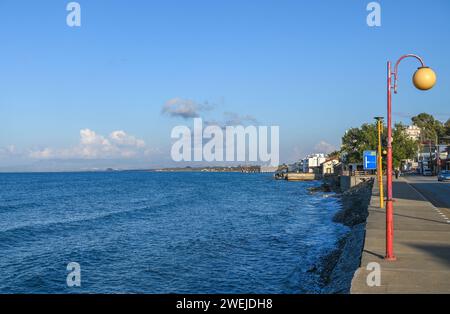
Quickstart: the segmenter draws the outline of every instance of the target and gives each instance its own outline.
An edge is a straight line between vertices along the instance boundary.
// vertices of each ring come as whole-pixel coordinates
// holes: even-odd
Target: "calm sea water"
[[[306,189],[320,184],[316,182],[301,182],[297,183],[273,180],[270,174],[113,172],[115,173],[64,173],[0,174],[0,293],[271,293],[308,293],[320,292],[319,277],[308,270],[335,247],[337,239],[348,231],[346,227],[332,222],[333,215],[341,207],[338,199],[322,193],[310,195]],[[69,261],[81,264],[81,287],[70,288],[66,286],[67,268]]]

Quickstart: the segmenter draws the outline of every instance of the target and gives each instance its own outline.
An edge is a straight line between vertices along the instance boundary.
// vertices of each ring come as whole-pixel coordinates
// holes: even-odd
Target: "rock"
[[[368,208],[372,192],[373,179],[353,187],[341,195],[342,205],[342,209],[334,216],[333,221],[343,224],[351,228],[350,232],[345,236],[337,241],[337,248],[322,258],[320,264],[310,268],[311,272],[317,273],[320,277],[322,282],[322,293],[349,293],[353,274],[359,265],[364,241],[365,229],[365,225],[368,214]]]

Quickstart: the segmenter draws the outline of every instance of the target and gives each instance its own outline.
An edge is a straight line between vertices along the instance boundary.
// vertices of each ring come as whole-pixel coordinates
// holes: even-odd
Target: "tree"
[[[421,129],[421,142],[427,141],[431,141],[435,142],[439,138],[444,136],[446,131],[445,126],[439,121],[435,119],[432,115],[425,113],[420,113],[419,115],[412,117],[412,123]]]
[[[377,133],[377,129],[376,125],[372,124],[364,124],[359,128],[352,128],[346,131],[346,132],[342,139],[341,153],[346,154],[346,161],[349,163],[361,163],[363,158],[363,150],[376,150],[378,137]]]
[[[393,150],[393,164],[394,168],[400,167],[402,161],[408,159],[413,159],[416,155],[418,151],[418,142],[412,139],[407,135],[406,130],[406,126],[400,123],[397,123],[393,131],[393,140],[392,144]]]
[[[364,150],[377,150],[378,146],[378,133],[376,124],[364,124],[359,128],[353,128],[348,130],[345,134],[342,139],[341,153],[346,156],[346,161],[349,163],[362,163]],[[399,167],[402,160],[414,158],[418,150],[418,143],[409,137],[405,131],[406,127],[401,124],[396,124],[393,131],[393,167]],[[386,147],[387,141],[386,137],[387,133],[385,127],[382,136],[382,146]]]
[[[337,150],[332,152],[331,152],[328,154],[327,155],[328,158],[338,158],[339,160],[341,153],[341,152]]]
[[[450,117],[446,122],[444,126],[445,128],[445,133],[447,137],[450,137]]]

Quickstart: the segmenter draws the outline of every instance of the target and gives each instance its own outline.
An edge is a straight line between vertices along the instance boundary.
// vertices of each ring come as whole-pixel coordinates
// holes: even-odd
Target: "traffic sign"
[[[364,170],[376,170],[377,166],[377,156],[376,151],[364,151],[363,154],[363,158]]]

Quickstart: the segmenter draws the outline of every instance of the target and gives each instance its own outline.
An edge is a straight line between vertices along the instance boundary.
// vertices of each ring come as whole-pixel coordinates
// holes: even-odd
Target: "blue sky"
[[[418,53],[438,74],[438,85],[426,93],[415,90],[411,83],[411,77],[418,65],[414,60],[405,60],[400,67],[399,94],[394,96],[394,120],[408,123],[410,116],[426,111],[443,120],[450,118],[450,40],[450,3],[446,0],[416,1],[379,1],[382,9],[381,27],[371,28],[366,23],[368,1],[299,1],[231,0],[135,1],[99,0],[81,1],[81,28],[66,26],[66,1],[57,0],[39,1],[0,0],[0,170],[11,169],[40,170],[51,164],[52,169],[95,166],[150,167],[170,165],[170,131],[174,125],[191,124],[189,120],[161,113],[163,106],[173,99],[196,104],[197,108],[209,107],[200,114],[205,120],[224,121],[230,116],[257,120],[262,125],[280,125],[280,161],[291,162],[322,147],[338,148],[342,134],[348,128],[372,121],[373,116],[385,114],[386,60],[394,61],[404,53]],[[80,154],[84,140],[102,144],[104,140],[118,144],[92,156]],[[125,141],[131,151],[120,151]],[[77,159],[76,164],[68,163],[72,159]]]

